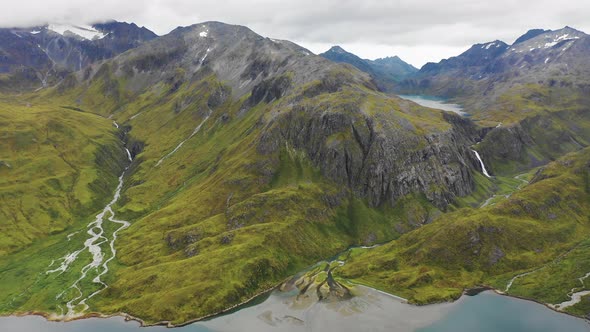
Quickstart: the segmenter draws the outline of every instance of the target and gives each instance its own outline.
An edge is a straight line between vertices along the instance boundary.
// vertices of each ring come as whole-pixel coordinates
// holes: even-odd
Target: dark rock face
[[[476,164],[473,155],[466,147],[472,144],[479,136],[470,121],[449,114],[447,118],[452,125],[452,130],[420,136],[414,133],[410,124],[395,116],[395,112],[389,117],[380,118],[367,116],[355,104],[339,105],[339,110],[325,109],[320,106],[308,108],[296,105],[291,111],[276,119],[261,139],[258,149],[263,153],[271,153],[284,146],[285,142],[297,149],[305,151],[310,159],[319,167],[323,175],[337,182],[348,186],[355,194],[368,199],[371,205],[378,206],[387,202],[392,204],[400,197],[414,193],[423,193],[427,199],[440,208],[444,208],[453,201],[455,196],[465,196],[472,192],[474,184],[470,169]]]
[[[20,33],[13,31],[10,29],[0,29],[0,73],[7,73],[14,69],[21,67],[30,67],[42,69],[47,69],[51,67],[51,61],[45,52],[36,45],[33,37],[27,33]]]
[[[178,250],[187,247],[186,249],[189,250],[187,246],[194,243],[198,242],[202,237],[202,233],[198,230],[193,230],[185,233],[179,231],[175,231],[169,232],[166,236],[166,242],[169,247],[174,250]]]
[[[439,63],[427,63],[420,71],[421,74],[429,74],[438,73],[458,68],[464,70],[469,70],[469,67],[477,67],[484,66],[504,53],[508,49],[508,45],[501,41],[495,41],[490,43],[473,45],[470,49],[458,56],[443,60]]]
[[[509,162],[513,163],[511,173],[540,166],[569,152],[575,151],[587,145],[590,140],[590,132],[579,127],[579,123],[590,121],[590,112],[583,110],[572,110],[558,111],[530,117],[523,120],[516,124],[497,127],[488,132],[484,139],[478,147],[485,164],[492,169],[504,166]]]
[[[501,160],[520,160],[523,156],[525,146],[534,144],[531,138],[525,131],[520,124],[508,127],[500,127],[493,130],[486,136],[486,142],[482,143],[482,151],[486,151],[482,155],[488,156]]]
[[[253,88],[250,98],[247,100],[247,104],[251,106],[255,105],[263,101],[267,103],[280,99],[286,92],[290,88],[292,83],[291,79],[287,76],[283,75],[273,79],[265,80],[260,83]]]
[[[226,245],[230,244],[233,240],[235,236],[235,234],[233,233],[230,233],[223,235],[220,240],[220,243]]]
[[[231,88],[227,86],[222,85],[214,89],[214,90],[210,95],[207,102],[207,106],[212,110],[216,109],[230,99],[231,99]]]
[[[531,29],[526,33],[515,40],[514,44],[518,44],[526,41],[535,37],[539,35],[550,31],[551,30],[537,29]]]
[[[505,253],[499,248],[500,247],[494,246],[490,255],[489,261],[490,265],[494,265],[500,261],[505,255]]]

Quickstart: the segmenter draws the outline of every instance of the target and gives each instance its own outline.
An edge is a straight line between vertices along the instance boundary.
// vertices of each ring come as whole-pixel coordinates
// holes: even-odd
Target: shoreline
[[[105,319],[117,317],[122,317],[125,322],[134,321],[138,322],[141,327],[149,327],[162,326],[168,328],[177,328],[186,326],[198,322],[216,318],[217,316],[221,316],[241,306],[246,305],[259,297],[278,289],[282,283],[259,292],[255,295],[239,303],[218,312],[196,318],[177,324],[173,324],[169,321],[160,321],[153,323],[147,323],[141,318],[123,312],[111,314],[107,314],[96,312],[90,312],[78,316],[67,318],[60,317],[53,313],[49,313],[41,311],[17,312],[6,315],[0,315],[0,317],[8,317],[13,316],[17,317],[36,316],[40,316],[51,322],[65,322],[63,323],[92,318],[103,318]],[[415,306],[425,306],[443,303],[453,303],[465,296],[474,296],[486,291],[491,291],[498,295],[536,303],[541,305],[553,311],[561,314],[565,314],[571,317],[583,320],[590,325],[590,319],[582,317],[554,308],[550,304],[541,302],[537,300],[516,295],[510,295],[498,289],[484,285],[472,287],[464,290],[460,297],[453,301],[437,302],[420,305],[413,304],[398,296],[360,283],[356,285],[370,288],[384,295],[390,296],[408,305]]]
[[[590,319],[583,317],[578,316],[565,311],[562,311],[557,309],[550,304],[542,302],[539,301],[531,298],[528,298],[516,295],[510,295],[500,290],[491,287],[488,289],[499,295],[513,298],[522,300],[536,303],[542,305],[547,308],[555,312],[562,314],[568,315],[568,316],[580,319],[590,324]]]
[[[173,324],[169,321],[160,321],[153,323],[147,323],[142,319],[124,312],[110,314],[106,314],[98,312],[91,312],[68,318],[60,317],[54,313],[50,313],[41,311],[15,312],[8,315],[0,314],[0,317],[8,317],[13,316],[17,317],[36,316],[42,317],[51,322],[61,322],[65,323],[80,320],[94,318],[109,319],[107,318],[122,317],[126,322],[135,321],[139,323],[141,327],[149,327],[162,326],[168,328],[177,328],[182,327],[201,321],[205,321],[226,314],[230,311],[247,304],[259,297],[275,290],[279,286],[274,286],[259,292],[255,295],[237,304],[217,312],[196,318],[177,324]]]

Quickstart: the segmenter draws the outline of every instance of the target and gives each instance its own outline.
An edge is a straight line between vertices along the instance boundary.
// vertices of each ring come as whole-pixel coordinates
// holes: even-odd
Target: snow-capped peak
[[[101,39],[105,37],[106,35],[90,26],[86,25],[79,25],[57,24],[49,24],[47,29],[56,33],[63,35],[67,32],[74,34],[82,38],[90,40]]]
[[[548,48],[552,47],[556,45],[560,42],[562,41],[578,39],[580,38],[579,36],[575,36],[569,37],[569,34],[565,33],[566,34],[563,34],[554,38],[553,39],[553,40],[546,43],[545,43],[544,47],[547,48]]]
[[[493,47],[497,48],[502,47],[502,43],[498,41],[493,41],[488,43],[482,44],[481,49],[485,49],[488,50]]]

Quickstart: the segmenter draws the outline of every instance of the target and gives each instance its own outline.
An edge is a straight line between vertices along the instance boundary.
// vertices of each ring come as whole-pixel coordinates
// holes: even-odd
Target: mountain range
[[[397,56],[376,59],[372,60],[362,59],[355,55],[346,51],[338,46],[331,47],[331,49],[319,55],[325,58],[338,63],[348,63],[360,70],[367,73],[373,77],[378,87],[385,91],[392,91],[397,83],[410,76],[419,70],[405,62]]]
[[[483,286],[554,305],[568,300],[569,292],[590,269],[587,257],[590,232],[590,113],[588,106],[589,36],[568,27],[557,31],[530,30],[512,45],[497,41],[475,45],[461,55],[417,69],[395,57],[369,61],[335,47],[318,56],[293,42],[262,37],[246,27],[210,21],[176,29],[162,37],[129,23],[111,22],[89,26],[54,26],[0,29],[0,198],[0,313],[39,312],[52,319],[72,319],[95,314],[127,314],[149,324],[176,325],[220,313],[249,300],[329,257],[336,257],[341,266],[329,260],[327,273],[302,274],[301,295],[316,287],[335,298],[349,297],[358,282],[403,296],[413,303],[423,304],[456,299],[468,288]],[[422,94],[449,98],[462,104],[467,116],[421,106],[393,93]],[[590,313],[587,297],[571,306],[555,308],[581,317]]]
[[[134,24],[113,21],[88,26],[82,26],[62,24],[52,24],[30,28],[0,28],[0,73],[20,72],[17,80],[0,85],[0,89],[14,89],[14,83],[20,88],[38,85],[45,87],[56,83],[68,72],[77,71],[93,63],[110,58],[157,37],[152,31]]]

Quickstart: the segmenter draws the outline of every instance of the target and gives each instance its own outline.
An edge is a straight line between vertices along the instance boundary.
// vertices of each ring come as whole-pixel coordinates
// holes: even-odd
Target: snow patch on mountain
[[[107,35],[89,26],[72,25],[62,24],[51,24],[46,28],[49,30],[62,35],[66,34],[68,32],[89,40],[100,39],[104,38]]]

